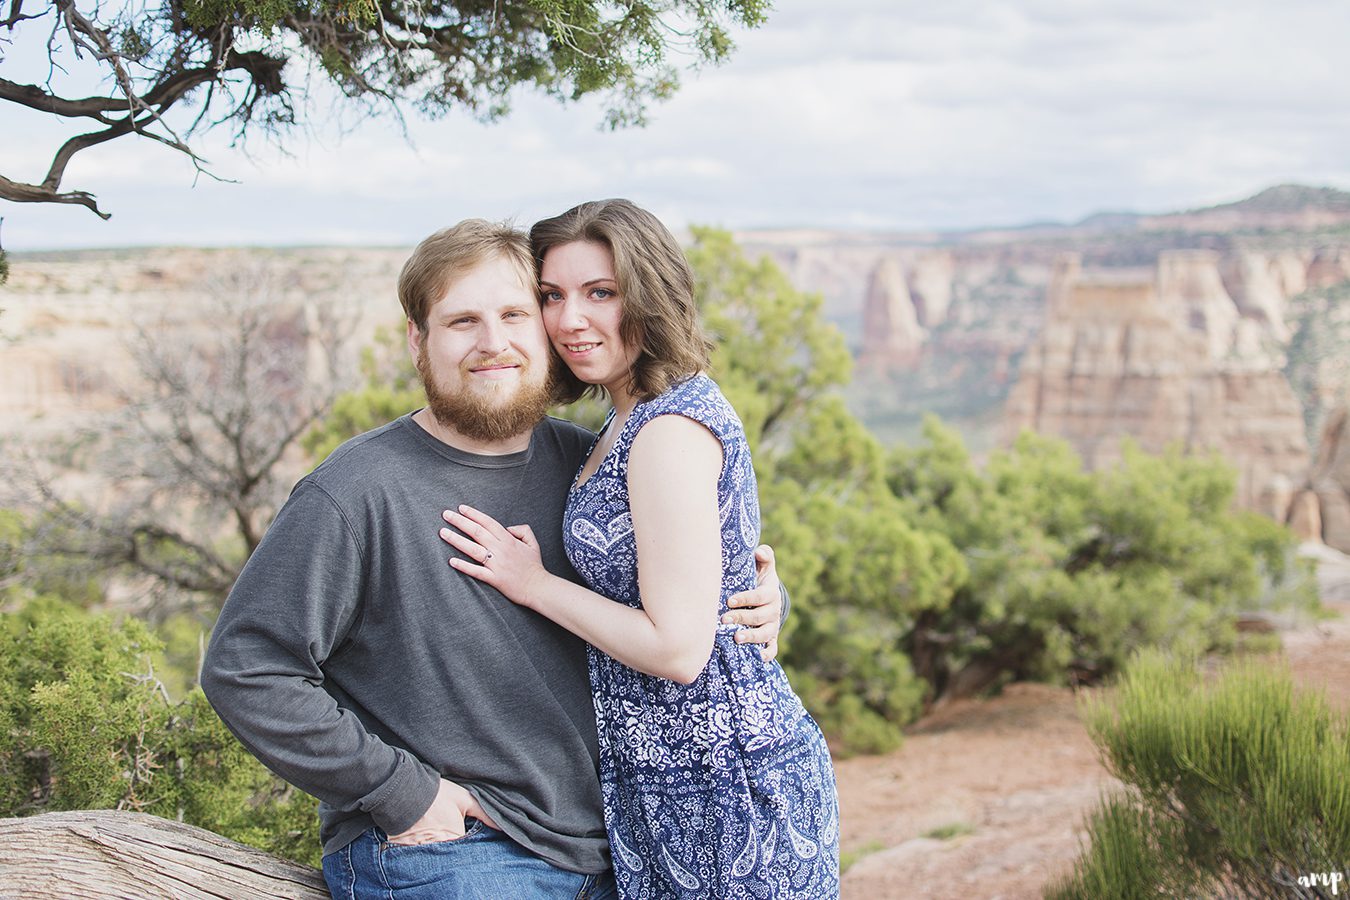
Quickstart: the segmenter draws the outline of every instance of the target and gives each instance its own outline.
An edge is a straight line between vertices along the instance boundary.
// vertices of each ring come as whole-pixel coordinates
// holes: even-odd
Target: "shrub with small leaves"
[[[1341,872],[1350,858],[1350,722],[1317,694],[1296,691],[1288,674],[1250,660],[1229,666],[1206,683],[1193,660],[1168,658],[1154,651],[1134,659],[1113,696],[1085,701],[1085,719],[1110,771],[1125,784],[1124,792],[1107,800],[1089,823],[1089,843],[1071,875],[1049,894],[1057,900],[1076,898],[1184,896],[1269,897],[1313,897],[1297,881],[1311,873]]]
[[[92,613],[53,598],[34,598],[0,622],[0,817],[72,809],[126,809],[187,822],[273,853],[312,864],[320,861],[314,801],[272,776],[246,752],[215,715],[198,688],[174,703],[157,677],[151,659],[163,648],[160,639],[138,620]]]

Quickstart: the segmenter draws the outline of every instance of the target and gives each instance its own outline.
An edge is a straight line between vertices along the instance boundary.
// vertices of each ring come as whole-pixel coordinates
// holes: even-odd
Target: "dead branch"
[[[105,810],[50,813],[31,817],[0,820],[0,884],[18,889],[17,895],[34,900],[64,900],[75,896],[89,900],[117,900],[128,897],[169,900],[328,900],[329,894],[319,871],[272,856],[200,828],[142,813]]]

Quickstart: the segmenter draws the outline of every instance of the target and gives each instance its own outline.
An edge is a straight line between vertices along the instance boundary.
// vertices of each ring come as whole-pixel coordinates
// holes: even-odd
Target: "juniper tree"
[[[281,141],[309,119],[304,96],[315,83],[335,86],[348,110],[400,119],[407,109],[432,117],[462,108],[491,121],[508,113],[513,91],[525,86],[567,103],[592,94],[605,97],[605,121],[610,127],[643,123],[650,103],[669,97],[679,85],[675,60],[694,66],[722,62],[733,49],[731,29],[761,24],[769,6],[767,0],[644,0],[616,5],[593,0],[539,0],[503,3],[499,0],[172,0],[101,3],[90,0],[9,0],[0,16],[0,73],[15,44],[47,56],[50,66],[44,81],[29,84],[0,77],[0,99],[89,128],[57,147],[45,176],[0,171],[0,198],[16,202],[79,204],[107,219],[90,192],[62,187],[67,165],[76,154],[132,134],[185,154],[202,172],[210,172],[194,148],[194,137],[207,128],[228,127],[237,141],[257,133]]]

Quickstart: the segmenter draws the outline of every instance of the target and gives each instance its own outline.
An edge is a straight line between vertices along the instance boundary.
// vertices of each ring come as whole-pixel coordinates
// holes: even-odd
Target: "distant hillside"
[[[1350,214],[1350,192],[1328,187],[1315,187],[1292,184],[1285,184],[1272,187],[1241,201],[1188,211],[1188,214],[1227,211],[1234,211],[1254,213],[1286,213],[1313,210]]]
[[[1005,227],[986,227],[934,235],[908,235],[896,242],[911,245],[980,245],[1020,243],[1033,240],[1064,241],[1096,240],[1107,237],[1156,233],[1160,232],[1223,235],[1313,231],[1321,229],[1350,227],[1350,192],[1334,188],[1286,184],[1269,188],[1243,200],[1202,208],[1153,214],[1119,210],[1097,212],[1071,224],[1037,222]],[[854,234],[853,241],[858,242],[863,236]]]
[[[1140,218],[1137,226],[1142,230],[1177,230],[1191,232],[1304,232],[1350,225],[1350,193],[1333,188],[1296,185],[1278,185],[1241,201],[1188,211]]]
[[[1085,229],[1102,232],[1129,231],[1144,227],[1154,228],[1187,221],[1205,222],[1209,221],[1222,222],[1225,231],[1235,217],[1255,223],[1266,217],[1284,220],[1291,216],[1312,218],[1317,224],[1350,219],[1350,192],[1330,187],[1317,187],[1293,184],[1284,184],[1268,188],[1250,197],[1234,202],[1167,213],[1147,214],[1125,211],[1098,212],[1085,218],[1068,229],[1072,230]]]

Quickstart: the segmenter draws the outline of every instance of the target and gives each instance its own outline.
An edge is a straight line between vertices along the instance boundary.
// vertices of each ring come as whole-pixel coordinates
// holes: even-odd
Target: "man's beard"
[[[468,387],[458,392],[443,391],[431,372],[426,341],[419,346],[417,368],[427,399],[428,408],[438,423],[473,440],[489,442],[503,441],[532,430],[544,416],[554,401],[554,374],[551,365],[547,377],[541,380],[530,379],[529,363],[516,359],[504,361],[517,363],[521,366],[519,383],[511,400],[501,402]],[[465,378],[473,377],[465,370],[461,370]],[[489,364],[502,361],[484,360]]]

